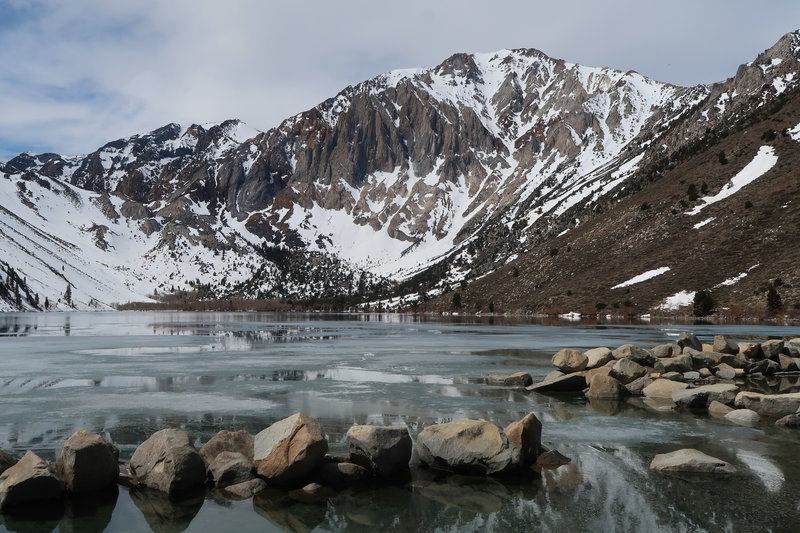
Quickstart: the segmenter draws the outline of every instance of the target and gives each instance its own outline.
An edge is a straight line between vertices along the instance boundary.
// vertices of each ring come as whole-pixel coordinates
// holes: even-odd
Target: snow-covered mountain
[[[798,84],[800,37],[795,31],[722,83],[688,88],[657,82],[635,73],[572,64],[531,49],[454,55],[432,69],[393,71],[348,88],[314,108],[284,121],[279,127],[262,133],[236,120],[210,125],[169,125],[149,133],[115,141],[85,156],[23,154],[0,166],[1,297],[6,308],[40,308],[46,297],[50,306],[104,307],[203,286],[218,295],[298,297],[355,293],[389,287],[389,282],[425,279],[434,294],[455,282],[481,277],[607,209],[608,205],[658,179],[670,159],[704,140],[709,134],[765,107]]]

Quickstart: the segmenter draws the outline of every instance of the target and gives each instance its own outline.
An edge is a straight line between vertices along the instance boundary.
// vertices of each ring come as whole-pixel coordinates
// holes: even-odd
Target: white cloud
[[[100,0],[55,0],[47,2],[14,0],[5,4],[25,16],[0,17],[0,158],[22,146],[68,153],[89,152],[107,141],[174,122],[188,123],[240,118],[261,130],[276,125],[281,119],[311,107],[349,85],[391,69],[435,65],[456,51],[486,51],[515,47],[532,47],[571,61],[636,70],[661,80],[684,84],[716,81],[733,74],[737,65],[753,58],[762,49],[772,44],[800,18],[800,6],[793,2],[772,2],[768,11],[759,2],[718,0],[700,3],[680,0],[668,4],[623,1],[550,4],[505,0],[488,3],[471,0],[391,3],[359,0],[290,2],[189,0],[108,2]]]

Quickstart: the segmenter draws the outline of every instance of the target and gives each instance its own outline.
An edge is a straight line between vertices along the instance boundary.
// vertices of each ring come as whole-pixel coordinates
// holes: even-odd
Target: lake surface
[[[425,475],[411,482],[358,492],[344,492],[323,505],[297,503],[280,494],[243,502],[226,501],[211,493],[177,504],[123,488],[103,501],[75,501],[46,514],[0,517],[0,530],[19,531],[483,531],[796,531],[800,510],[800,433],[778,429],[768,421],[754,428],[739,427],[699,414],[655,411],[635,402],[589,403],[581,396],[550,396],[488,386],[479,381],[491,372],[529,371],[536,381],[552,370],[550,356],[563,347],[585,349],[633,342],[647,347],[674,340],[681,331],[694,331],[704,342],[721,332],[737,340],[757,336],[800,336],[797,328],[761,326],[566,325],[556,326],[460,318],[449,321],[426,321],[410,316],[386,315],[329,316],[296,314],[135,312],[97,313],[0,314],[0,448],[20,457],[28,448],[53,461],[64,440],[79,428],[97,432],[114,442],[125,461],[139,444],[160,428],[175,427],[187,431],[198,448],[220,429],[257,431],[299,410],[319,420],[334,454],[345,453],[344,434],[352,424],[405,424],[414,437],[426,425],[464,418],[486,419],[503,426],[533,411],[543,423],[543,443],[573,459],[571,463],[527,482],[502,483],[495,480]],[[650,474],[646,468],[654,455],[690,446],[734,464],[740,473],[729,479],[693,482]],[[785,390],[797,390],[794,381],[773,382]]]

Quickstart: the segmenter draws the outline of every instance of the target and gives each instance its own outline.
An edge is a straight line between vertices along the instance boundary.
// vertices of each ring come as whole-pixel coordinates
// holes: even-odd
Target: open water
[[[138,444],[160,428],[175,427],[187,431],[198,448],[220,429],[257,431],[299,410],[319,420],[334,454],[345,453],[344,434],[352,424],[405,424],[414,437],[426,425],[464,418],[485,419],[503,426],[533,411],[543,423],[543,443],[573,459],[570,464],[525,481],[432,476],[361,491],[346,491],[320,505],[298,502],[277,491],[253,501],[230,502],[213,493],[179,502],[123,488],[107,497],[68,501],[62,507],[0,517],[0,530],[19,531],[461,531],[797,531],[800,515],[800,433],[776,428],[770,421],[753,428],[734,426],[701,414],[654,411],[639,402],[588,402],[581,395],[551,396],[488,386],[480,381],[491,372],[529,371],[536,381],[552,370],[550,358],[560,348],[614,347],[631,341],[647,347],[674,340],[681,331],[693,331],[705,342],[719,332],[737,339],[800,334],[797,329],[765,326],[551,325],[459,318],[430,322],[413,316],[162,312],[0,314],[0,448],[20,457],[28,448],[53,461],[63,441],[79,428],[101,433],[119,447],[122,459],[129,459]],[[728,479],[689,481],[649,473],[647,466],[655,454],[690,446],[734,464],[739,473]],[[794,380],[782,378],[763,385],[778,391],[800,390]]]

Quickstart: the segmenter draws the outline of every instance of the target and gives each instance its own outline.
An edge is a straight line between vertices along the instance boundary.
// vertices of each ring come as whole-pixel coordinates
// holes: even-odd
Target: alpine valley
[[[651,80],[635,72],[582,66],[551,58],[532,48],[484,54],[456,54],[432,69],[392,71],[354,86],[265,132],[236,120],[186,127],[175,124],[106,144],[88,156],[24,153],[0,165],[0,310],[113,308],[125,302],[266,300],[336,308],[363,306],[475,312],[597,312],[669,312],[691,304],[696,291],[708,291],[720,309],[743,316],[764,313],[768,293],[777,293],[783,310],[800,303],[800,31],[786,35],[724,82],[685,88]]]

